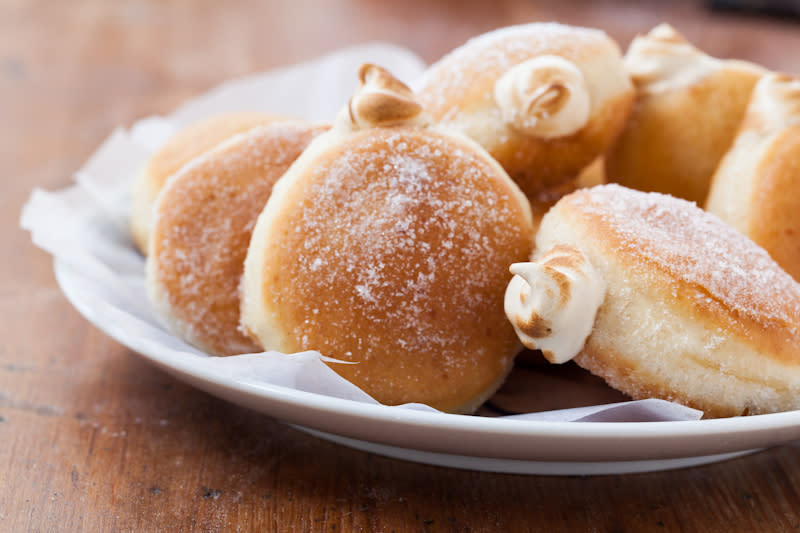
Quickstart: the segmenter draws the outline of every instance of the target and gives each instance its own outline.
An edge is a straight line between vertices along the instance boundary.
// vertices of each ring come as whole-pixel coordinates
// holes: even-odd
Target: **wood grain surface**
[[[379,457],[320,441],[272,419],[218,400],[172,379],[92,327],[70,307],[55,284],[49,255],[33,247],[18,223],[21,207],[35,186],[53,190],[70,184],[71,175],[114,128],[146,115],[164,113],[226,79],[304,60],[348,44],[382,39],[409,47],[430,62],[471,36],[499,26],[535,20],[553,20],[604,28],[625,47],[634,35],[666,20],[711,54],[752,60],[770,67],[800,74],[800,26],[797,21],[709,13],[700,2],[576,2],[407,0],[400,2],[360,0],[262,2],[195,0],[109,1],[0,0],[0,233],[4,249],[0,291],[0,531],[151,531],[155,530],[276,531],[784,531],[800,529],[800,442],[718,464],[669,472],[623,476],[547,477],[490,474],[432,467]]]

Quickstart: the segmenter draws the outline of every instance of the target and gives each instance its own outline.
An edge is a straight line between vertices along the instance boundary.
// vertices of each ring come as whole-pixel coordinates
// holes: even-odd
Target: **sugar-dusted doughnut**
[[[668,195],[641,192],[615,185],[603,185],[564,196],[544,218],[536,238],[536,251],[532,261],[512,266],[515,275],[506,291],[506,312],[526,346],[540,349],[552,363],[574,359],[579,365],[604,378],[610,385],[636,399],[658,397],[702,409],[709,418],[800,409],[800,286],[760,247],[721,220],[686,201]]]
[[[135,179],[131,193],[131,210],[130,221],[132,236],[136,245],[143,254],[147,253],[153,206],[157,196],[167,179],[189,161],[236,134],[276,120],[275,116],[254,112],[241,112],[215,115],[190,125],[177,133],[152,155]]]
[[[217,355],[229,355],[261,350],[259,345],[239,329],[240,302],[239,286],[253,225],[268,199],[274,184],[314,137],[328,128],[299,121],[278,121],[235,135],[193,160],[167,181],[156,200],[146,271],[148,295],[156,311],[179,336],[209,353]]]
[[[556,188],[573,179],[589,164],[608,149],[627,121],[633,98],[633,88],[623,65],[619,46],[602,31],[551,23],[532,23],[499,29],[474,38],[451,52],[430,67],[420,80],[419,100],[433,118],[470,136],[487,149],[519,185],[532,202],[539,202],[541,196],[552,197]]]
[[[766,71],[761,67],[742,61],[716,59],[697,49],[669,25],[661,24],[643,36],[635,37],[624,58],[625,66],[636,88],[636,100],[631,117],[619,138],[605,158],[607,180],[644,191],[662,192],[702,204],[708,192],[711,178],[719,162],[730,146],[744,114],[753,86]]]
[[[800,280],[800,79],[783,74],[769,74],[760,80],[755,88],[744,119],[732,146],[723,159],[713,178],[706,209],[747,235],[766,250],[795,280]]]
[[[529,204],[521,191],[484,149],[464,136],[431,126],[409,89],[380,67],[365,65],[360,69],[361,87],[340,114],[332,130],[318,137],[278,182],[255,227],[244,267],[242,325],[268,349],[292,352],[312,349],[340,361],[327,364],[385,405],[419,401],[445,411],[471,412],[496,390],[512,367],[512,360],[521,347],[503,312],[503,290],[509,279],[508,265],[527,257],[533,246],[533,231]]]

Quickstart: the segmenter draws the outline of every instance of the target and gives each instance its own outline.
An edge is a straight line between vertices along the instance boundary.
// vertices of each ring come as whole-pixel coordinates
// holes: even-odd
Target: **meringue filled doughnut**
[[[540,349],[551,362],[564,362],[574,357],[578,365],[605,379],[609,385],[636,399],[655,397],[675,401],[704,411],[708,418],[800,409],[800,286],[760,247],[728,225],[689,202],[658,193],[645,193],[611,184],[581,190],[562,198],[543,220],[536,238],[536,251],[531,262],[511,266],[515,275],[506,292],[505,310],[526,346]]]
[[[317,138],[279,181],[256,224],[244,266],[242,325],[268,349],[289,352],[315,350],[341,362],[327,362],[335,371],[384,404],[424,403],[444,411],[472,412],[501,385],[521,347],[503,313],[502,300],[510,263],[526,258],[534,245],[531,212],[526,198],[498,164],[480,146],[464,136],[427,126],[427,119],[409,89],[380,67],[365,64],[360,70],[361,87],[338,117],[332,130]]]
[[[518,184],[533,203],[539,201],[540,195],[552,196],[552,189],[575,177],[597,157],[608,149],[626,122],[633,99],[633,88],[623,65],[619,46],[602,31],[550,23],[533,23],[505,28],[476,37],[447,55],[429,68],[420,80],[419,100],[432,118],[464,133],[483,145]]]
[[[189,161],[234,135],[277,120],[274,116],[253,112],[241,112],[217,115],[197,122],[180,131],[167,141],[165,145],[152,155],[140,173],[136,177],[131,193],[131,231],[135,244],[143,254],[147,254],[150,229],[152,222],[152,212],[157,196],[167,179]]]
[[[800,197],[798,190],[800,186],[800,79],[783,74],[769,74],[760,80],[755,88],[743,122],[732,146],[723,159],[714,176],[706,208],[762,246],[795,280],[800,280]]]
[[[279,121],[236,135],[194,160],[167,181],[156,202],[146,270],[146,282],[149,298],[156,312],[176,334],[210,354],[227,355],[260,351],[260,346],[239,329],[240,307],[239,286],[253,225],[268,199],[274,184],[312,139],[327,128],[298,121]]]
[[[636,88],[636,100],[630,120],[615,144],[606,156],[606,174],[609,181],[640,190],[667,193],[702,205],[706,197],[714,171],[731,144],[742,119],[755,83],[766,71],[761,67],[739,60],[722,60],[711,57],[694,47],[670,25],[661,24],[644,36],[635,37],[623,61]]]

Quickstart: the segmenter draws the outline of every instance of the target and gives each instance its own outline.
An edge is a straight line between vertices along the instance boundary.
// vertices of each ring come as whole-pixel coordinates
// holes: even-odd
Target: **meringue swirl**
[[[505,312],[522,343],[528,348],[541,350],[545,358],[552,363],[565,363],[579,353],[592,330],[597,311],[605,297],[605,282],[589,261],[585,254],[578,249],[565,245],[557,245],[536,261],[512,264],[510,270],[514,276],[507,287],[504,304]]]
[[[361,65],[358,74],[360,85],[346,107],[342,112],[338,120],[347,124],[350,128],[357,129],[392,126],[404,124],[413,125],[423,125],[427,122],[422,107],[417,101],[411,89],[386,70],[375,65],[366,63]]]
[[[720,67],[721,61],[702,52],[689,42],[669,24],[660,24],[651,30],[648,34],[634,38],[624,59],[625,66],[632,80],[639,90],[650,93],[664,92],[691,85],[702,79]]]
[[[583,73],[575,64],[561,57],[552,55],[542,55],[517,64],[502,75],[496,82],[494,88],[495,101],[501,112],[504,121],[512,127],[529,135],[544,138],[562,137],[575,133],[585,126],[589,119],[591,110],[591,100]]]
[[[771,73],[761,78],[754,88],[745,120],[745,125],[749,126],[754,124],[764,133],[776,132],[800,122],[800,78],[781,73]]]

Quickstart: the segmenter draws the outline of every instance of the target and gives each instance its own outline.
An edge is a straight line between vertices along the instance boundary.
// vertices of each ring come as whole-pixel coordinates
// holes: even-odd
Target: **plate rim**
[[[192,365],[191,359],[183,360],[153,352],[135,338],[101,320],[97,311],[73,292],[73,277],[82,275],[65,261],[54,257],[54,272],[58,284],[67,299],[84,318],[117,342],[177,377],[211,394],[294,424],[343,437],[399,448],[413,449],[435,453],[446,453],[454,438],[494,436],[532,444],[563,441],[572,445],[561,453],[545,452],[537,446],[530,453],[517,451],[480,453],[463,453],[465,449],[453,450],[453,454],[498,459],[540,461],[563,460],[573,456],[575,444],[584,444],[583,448],[632,440],[641,445],[656,445],[652,451],[643,450],[635,456],[587,450],[580,458],[595,461],[645,460],[716,455],[781,444],[800,438],[800,410],[751,416],[701,420],[641,422],[571,422],[510,419],[421,411],[378,404],[372,404],[271,384],[258,384],[227,378],[221,380],[209,370]],[[383,427],[387,425],[433,433],[440,438],[452,433],[440,446],[435,443],[408,443],[413,439],[376,438],[376,430],[347,428],[343,431],[332,431],[331,425],[320,419],[342,417]],[[718,442],[697,446],[697,453],[689,451],[693,446],[680,446],[673,452],[664,452],[665,442],[676,443],[697,438],[712,439],[719,438]],[[781,432],[781,437],[770,436],[771,432]],[[298,416],[298,411],[306,411],[306,416]],[[245,402],[237,395],[247,395]],[[739,442],[739,437],[750,437]]]

